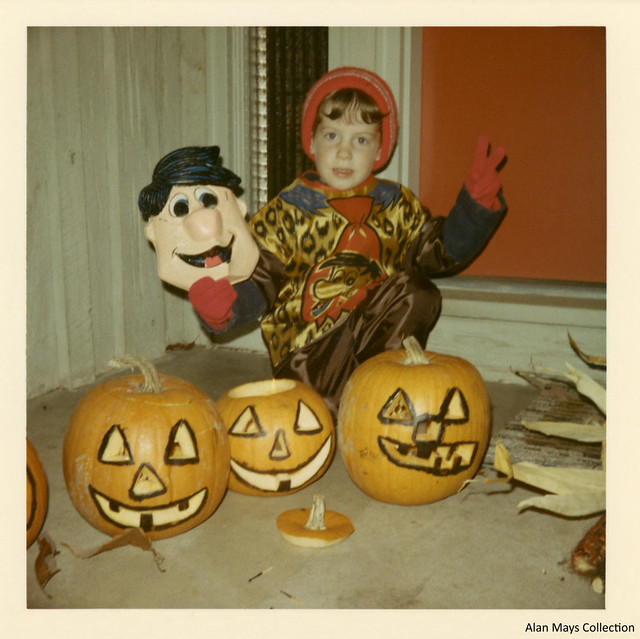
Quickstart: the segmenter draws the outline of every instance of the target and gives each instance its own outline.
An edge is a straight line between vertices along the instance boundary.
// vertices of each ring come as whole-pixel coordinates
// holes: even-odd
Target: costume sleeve
[[[272,308],[284,283],[284,264],[272,253],[260,245],[260,256],[258,262],[250,279],[258,287],[261,292],[267,308]]]
[[[231,308],[232,314],[230,319],[226,326],[220,330],[215,329],[210,326],[198,315],[201,325],[210,333],[216,334],[225,333],[235,327],[240,327],[252,321],[259,320],[266,310],[266,302],[261,290],[252,280],[252,278],[238,283],[234,285],[234,290],[238,295]]]
[[[482,250],[498,226],[506,211],[506,205],[501,193],[498,194],[503,207],[497,211],[487,209],[472,199],[465,186],[463,187],[448,217],[433,217],[429,215],[421,228],[406,257],[405,266],[413,267],[428,277],[452,275],[468,265]]]
[[[493,234],[506,212],[506,204],[500,191],[498,197],[502,205],[500,209],[496,211],[484,207],[472,198],[467,189],[463,186],[453,207],[443,226],[443,236],[444,246],[447,252],[458,264],[467,265],[477,256]]]

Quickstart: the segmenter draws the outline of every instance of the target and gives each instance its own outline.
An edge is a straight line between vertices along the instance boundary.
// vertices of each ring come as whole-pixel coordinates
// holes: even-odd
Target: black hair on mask
[[[176,185],[210,185],[227,187],[238,197],[244,192],[240,184],[241,178],[220,164],[220,150],[218,146],[207,147],[186,147],[175,150],[163,157],[155,166],[152,177],[152,182],[141,190],[138,199],[139,208],[145,221],[150,217],[159,214],[165,205],[172,187]]]

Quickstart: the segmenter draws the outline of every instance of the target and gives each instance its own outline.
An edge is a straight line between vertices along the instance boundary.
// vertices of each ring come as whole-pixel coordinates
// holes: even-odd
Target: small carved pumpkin
[[[227,425],[231,454],[231,472],[228,487],[234,491],[250,495],[271,496],[288,494],[298,491],[321,477],[331,463],[335,448],[335,429],[331,414],[319,394],[309,387],[296,380],[275,379],[241,385],[224,394],[216,403]]]
[[[48,505],[48,489],[47,478],[43,467],[35,448],[27,438],[26,443],[26,470],[27,474],[26,495],[26,517],[27,549],[36,540],[46,517]]]
[[[348,381],[341,399],[338,417],[338,444],[350,477],[369,496],[388,503],[410,505],[431,503],[456,493],[468,479],[473,477],[480,465],[488,444],[490,429],[490,402],[482,377],[472,365],[461,358],[423,351],[414,337],[403,342],[406,350],[387,351],[371,358],[357,368]]]
[[[229,446],[223,422],[212,400],[196,386],[178,378],[157,374],[154,367],[144,359],[124,358],[114,361],[115,365],[137,365],[144,375],[121,376],[96,386],[84,396],[72,414],[63,443],[63,468],[67,490],[78,511],[96,528],[110,535],[115,535],[130,527],[141,527],[150,539],[166,538],[185,532],[205,521],[217,508],[225,493],[229,474]]]

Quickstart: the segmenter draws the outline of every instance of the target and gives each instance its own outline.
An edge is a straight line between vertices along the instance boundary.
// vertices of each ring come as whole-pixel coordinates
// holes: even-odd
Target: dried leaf
[[[44,591],[44,587],[52,577],[60,571],[56,563],[55,556],[59,553],[52,538],[44,532],[38,539],[39,552],[35,561],[35,572],[37,580],[43,591],[49,598],[50,595]]]
[[[510,457],[507,450],[501,442],[497,442],[496,445],[494,455],[494,468],[504,475],[506,475],[508,480],[513,479],[513,470]]]
[[[593,364],[599,366],[606,366],[606,358],[597,356],[588,355],[581,350],[577,345],[570,334],[568,332],[568,338],[571,346],[581,359],[583,359],[586,363]]]
[[[603,426],[596,424],[585,424],[570,422],[530,421],[522,421],[521,423],[525,428],[551,436],[555,436],[583,442],[603,442],[606,438],[606,430]]]
[[[161,566],[164,559],[152,546],[151,542],[140,527],[126,528],[122,533],[113,537],[103,544],[93,549],[79,550],[75,550],[67,544],[63,544],[76,556],[82,559],[86,559],[106,551],[129,545],[137,546],[145,550],[150,550],[152,553],[159,569],[164,572]]]
[[[518,504],[518,508],[522,510],[529,507],[533,507],[570,517],[586,516],[596,514],[605,510],[606,504],[606,499],[604,490],[600,491],[595,491],[577,492],[561,495],[549,495],[533,497],[522,501]]]

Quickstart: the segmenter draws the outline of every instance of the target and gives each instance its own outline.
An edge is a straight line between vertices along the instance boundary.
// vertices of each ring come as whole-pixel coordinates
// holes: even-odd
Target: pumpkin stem
[[[430,364],[430,360],[426,355],[415,336],[412,335],[404,339],[402,343],[406,352],[406,356],[404,363],[408,365]]]
[[[305,528],[312,530],[325,530],[326,528],[324,521],[325,505],[325,499],[323,495],[316,494],[313,497],[312,505],[307,523],[305,524]]]
[[[142,392],[158,393],[164,390],[159,380],[158,374],[154,365],[144,357],[139,356],[126,355],[112,359],[109,363],[110,368],[139,368],[143,376],[143,380],[138,389]]]

